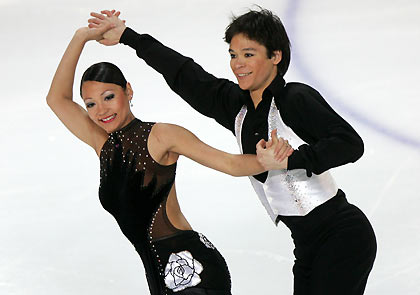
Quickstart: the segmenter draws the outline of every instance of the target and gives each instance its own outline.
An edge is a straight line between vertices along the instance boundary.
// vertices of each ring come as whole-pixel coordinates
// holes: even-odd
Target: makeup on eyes
[[[109,100],[114,98],[115,96],[116,95],[112,93],[110,94],[106,96],[105,96],[104,100]]]
[[[86,107],[89,108],[93,107],[95,104],[91,102],[92,103],[86,103]]]

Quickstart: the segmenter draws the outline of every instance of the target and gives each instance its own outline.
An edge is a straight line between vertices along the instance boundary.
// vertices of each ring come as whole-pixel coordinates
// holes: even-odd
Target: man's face
[[[281,60],[281,51],[275,51],[272,57],[268,59],[266,47],[258,42],[250,39],[245,34],[237,34],[232,39],[230,45],[229,52],[231,56],[230,66],[238,81],[240,88],[244,90],[248,90],[252,93],[262,93],[266,87],[270,84],[277,74],[277,65]]]

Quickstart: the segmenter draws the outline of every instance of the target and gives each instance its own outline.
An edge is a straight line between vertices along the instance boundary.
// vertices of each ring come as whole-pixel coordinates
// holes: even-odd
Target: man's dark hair
[[[88,81],[92,81],[115,84],[121,86],[125,91],[126,89],[127,82],[123,74],[119,68],[115,65],[111,63],[107,62],[101,62],[92,65],[85,71],[81,79],[80,90],[80,95],[82,95],[82,86],[84,82]]]
[[[238,17],[233,17],[232,21],[226,28],[224,40],[229,44],[234,36],[241,33],[251,40],[253,40],[265,46],[267,50],[268,59],[272,57],[274,51],[278,50],[282,52],[282,59],[278,65],[277,64],[279,74],[283,76],[286,73],[290,63],[290,42],[285,29],[279,17],[268,10],[260,8],[259,10],[252,10]]]

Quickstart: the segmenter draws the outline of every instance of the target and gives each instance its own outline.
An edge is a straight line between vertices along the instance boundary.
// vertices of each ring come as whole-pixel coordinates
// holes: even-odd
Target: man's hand
[[[277,131],[273,130],[271,134],[271,139],[267,143],[263,138],[256,144],[257,158],[258,162],[267,170],[287,169],[287,165],[288,157],[294,152],[293,148],[289,145],[288,141],[277,137]]]
[[[126,28],[125,21],[119,18],[120,12],[114,10],[108,11],[110,10],[104,10],[99,13],[92,12],[90,15],[94,18],[88,19],[89,28],[103,28],[101,27],[112,25],[112,29],[107,30],[102,36],[103,37],[97,41],[104,45],[109,46],[118,44],[122,34]]]

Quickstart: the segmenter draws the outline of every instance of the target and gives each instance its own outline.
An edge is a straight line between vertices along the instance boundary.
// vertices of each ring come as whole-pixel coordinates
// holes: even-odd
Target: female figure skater
[[[82,28],[77,30],[62,58],[52,82],[47,98],[47,103],[58,117],[71,132],[94,149],[100,159],[100,180],[99,197],[104,208],[114,216],[124,234],[134,246],[143,261],[151,295],[170,294],[208,294],[219,295],[230,294],[231,283],[229,273],[224,259],[211,242],[204,236],[194,231],[181,212],[177,201],[174,183],[175,179],[176,161],[181,154],[211,168],[236,176],[257,174],[266,170],[258,162],[255,155],[232,155],[212,148],[202,142],[190,132],[176,125],[144,122],[134,117],[129,104],[133,96],[133,89],[116,66],[109,63],[96,64],[87,69],[83,75],[80,90],[87,111],[72,100],[72,91],[76,65],[85,43],[91,40],[100,40],[104,31],[113,27],[110,23],[94,29]],[[291,151],[284,142],[274,141],[263,152],[262,160],[268,168],[271,163],[275,169],[285,168],[285,162],[275,161],[274,157],[276,153],[281,157]],[[264,149],[265,142],[263,140],[258,147]]]
[[[184,56],[165,46],[149,35],[137,33],[129,28],[110,11],[102,11],[102,14],[92,13],[93,18],[89,20],[90,28],[107,23],[114,23],[116,27],[105,34],[102,43],[106,45],[122,43],[135,49],[138,56],[154,69],[162,74],[171,88],[200,113],[213,118],[236,136],[241,152],[253,154],[262,152],[254,146],[261,137],[268,139],[272,130],[277,129],[279,135],[289,141],[295,151],[287,158],[287,170],[271,171],[250,177],[253,187],[272,220],[276,225],[281,221],[290,229],[295,246],[294,291],[294,295],[350,295],[363,294],[376,254],[376,238],[367,217],[355,206],[348,203],[343,191],[338,188],[328,170],[358,160],[363,153],[363,141],[351,126],[335,112],[315,89],[302,83],[285,83],[283,77],[288,68],[290,60],[290,43],[285,30],[279,18],[268,10],[261,9],[250,11],[234,19],[226,29],[225,36],[231,58],[230,66],[239,83],[217,78],[205,71],[190,58]]]

